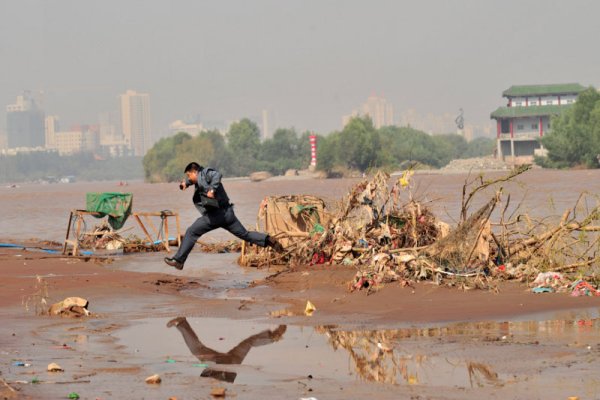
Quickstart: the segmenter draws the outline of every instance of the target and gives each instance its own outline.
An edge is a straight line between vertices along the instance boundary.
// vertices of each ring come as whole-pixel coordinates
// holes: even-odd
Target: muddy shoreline
[[[95,259],[72,259],[19,249],[2,249],[0,253],[2,324],[0,335],[4,362],[0,377],[8,384],[0,392],[7,398],[63,398],[72,391],[84,398],[209,398],[212,387],[224,388],[229,397],[244,398],[296,398],[425,398],[448,399],[491,397],[504,398],[547,398],[548,393],[593,398],[600,394],[594,372],[600,363],[597,315],[600,297],[573,297],[563,294],[531,294],[525,285],[514,283],[501,284],[499,292],[463,291],[426,284],[407,287],[388,285],[376,294],[349,293],[347,285],[355,271],[340,267],[308,267],[280,274],[269,270],[253,284],[227,290],[225,296],[214,297],[211,293],[218,276],[204,273],[189,277],[165,268],[165,273],[126,271],[120,261],[111,262]],[[164,334],[174,335],[165,324],[175,317],[187,317],[200,337],[218,328],[215,348],[241,332],[275,332],[277,326],[288,326],[276,343],[250,350],[250,359],[233,368],[238,377],[232,382],[202,377],[199,368],[171,369],[165,362],[171,341],[183,344],[178,335],[165,342]],[[31,299],[39,288],[38,275],[46,284],[50,303],[72,295],[88,298],[93,317],[77,319],[35,316]],[[292,345],[310,332],[308,338],[323,337],[341,347],[336,353],[355,362],[356,371],[340,372],[339,366],[318,372],[323,360],[311,362],[310,347]],[[357,353],[375,336],[380,349],[368,356],[371,367],[360,369]],[[142,325],[157,327],[159,333],[143,333],[146,349],[135,339],[128,341],[122,336]],[[439,365],[441,352],[456,360],[462,375],[456,378]],[[252,357],[283,346],[283,350],[264,365]],[[57,361],[66,371],[60,374],[45,372],[47,364]],[[164,381],[159,385],[146,385],[144,378],[158,372]],[[318,308],[311,318],[302,313],[308,299]],[[193,355],[181,355],[175,366],[192,365]],[[405,368],[385,381],[400,359]],[[347,336],[358,338],[363,345],[349,346]],[[532,330],[531,323],[509,321],[547,321]],[[426,370],[435,366],[439,379],[431,377]],[[483,365],[490,369],[497,378],[485,377]],[[394,354],[394,364],[383,365]],[[32,366],[16,367],[18,360]],[[31,384],[33,377],[44,383]],[[565,321],[559,330],[556,321]],[[372,379],[375,367],[378,379]],[[574,381],[587,382],[583,387]],[[557,380],[559,372],[566,376]]]

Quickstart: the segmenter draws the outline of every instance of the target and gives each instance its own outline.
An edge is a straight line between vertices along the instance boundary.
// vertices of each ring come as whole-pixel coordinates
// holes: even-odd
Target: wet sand
[[[3,354],[2,378],[18,391],[19,398],[63,398],[73,390],[85,398],[208,398],[212,387],[222,387],[237,398],[405,398],[459,399],[464,398],[541,398],[553,393],[555,399],[577,394],[581,398],[596,398],[600,392],[596,371],[600,365],[599,298],[575,298],[560,294],[532,295],[520,284],[504,284],[498,294],[480,291],[466,292],[420,284],[412,288],[389,285],[376,294],[348,293],[346,286],[354,271],[341,268],[308,268],[260,281],[251,288],[230,289],[226,298],[210,298],[212,279],[201,279],[174,274],[142,273],[119,270],[118,265],[69,259],[13,249],[1,252],[0,301],[2,308],[1,346]],[[248,336],[283,325],[288,327],[278,340],[251,349],[243,365],[224,366],[237,375],[233,383],[200,376],[206,366],[219,367],[207,359],[195,358],[176,329],[165,327],[167,322],[177,316],[187,317],[199,338],[223,354]],[[51,303],[71,295],[89,299],[92,317],[74,319],[33,315],[33,296],[40,286],[35,276],[44,277]],[[156,386],[144,383],[145,377],[158,373],[164,381]],[[302,313],[308,298],[318,309],[310,318]],[[48,363],[55,362],[65,369],[64,373],[45,372]],[[13,382],[30,381],[35,377],[44,383],[37,384]],[[13,366],[15,360],[27,363],[30,367]],[[6,386],[1,393],[6,396],[12,393]],[[22,303],[29,298],[29,312]]]
[[[8,398],[65,398],[71,391],[90,399],[128,398],[167,399],[209,398],[212,387],[226,388],[227,397],[254,399],[306,398],[329,399],[364,398],[394,399],[563,398],[576,395],[581,399],[600,397],[600,380],[596,377],[600,362],[600,298],[573,297],[563,294],[533,294],[521,283],[500,284],[499,293],[442,288],[429,284],[417,284],[414,288],[389,285],[375,294],[349,293],[346,286],[355,272],[350,268],[326,266],[307,267],[291,272],[245,270],[235,265],[235,255],[208,255],[194,252],[183,271],[170,270],[161,263],[165,253],[140,254],[107,260],[66,258],[38,251],[0,248],[0,289],[2,371],[0,377],[11,387],[0,385],[1,394]],[[231,197],[238,202],[240,218],[248,225],[252,224],[254,199],[286,190],[335,195],[346,190],[351,181],[293,183],[281,181],[256,185],[236,181],[227,184]],[[530,178],[537,187],[534,199],[553,193],[558,214],[573,201],[574,193],[588,181],[597,186],[598,176],[579,170],[570,176],[553,172]],[[93,316],[79,319],[38,316],[34,314],[35,294],[45,282],[50,303],[72,296],[88,298]],[[449,210],[460,194],[453,191],[466,177],[452,175],[439,182],[437,176],[424,177],[418,184],[432,197],[444,198],[444,209]],[[21,241],[27,236],[55,240],[63,233],[62,222],[55,232],[45,229],[46,236],[35,235],[29,224],[3,230],[3,241]],[[185,317],[204,351],[192,351],[190,333],[179,326],[166,327],[174,317]],[[164,199],[148,199],[141,194],[146,185],[132,187],[146,209],[162,209]],[[38,212],[34,230],[65,218]],[[29,194],[0,192],[4,203],[9,195],[22,203],[30,201]],[[160,385],[147,385],[143,380],[156,372],[164,379]],[[47,364],[54,361],[66,370],[62,373],[46,373]],[[318,309],[310,318],[303,313],[307,299]],[[189,200],[169,194],[183,210]],[[103,185],[83,184],[84,189],[105,189]],[[65,199],[75,205],[71,195],[61,192]],[[13,365],[20,361],[31,366]],[[34,377],[42,383],[31,384]]]

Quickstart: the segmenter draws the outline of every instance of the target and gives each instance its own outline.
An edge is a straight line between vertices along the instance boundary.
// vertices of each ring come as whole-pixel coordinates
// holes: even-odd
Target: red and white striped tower
[[[314,171],[316,169],[317,161],[317,146],[316,144],[317,140],[317,136],[313,134],[309,136],[310,145],[311,151],[311,160],[309,169]]]

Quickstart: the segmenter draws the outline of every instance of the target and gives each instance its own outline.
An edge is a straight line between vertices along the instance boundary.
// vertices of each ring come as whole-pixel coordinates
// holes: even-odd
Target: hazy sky
[[[275,0],[202,1],[56,0],[0,0],[0,131],[5,131],[5,105],[12,103],[23,90],[44,91],[45,113],[59,115],[64,124],[97,123],[99,113],[117,111],[119,94],[130,88],[150,95],[154,134],[164,134],[170,121],[197,114],[206,120],[227,120],[260,115],[262,109],[269,109],[271,129],[281,126],[326,133],[341,127],[341,117],[361,105],[371,93],[381,94],[394,105],[397,115],[409,107],[421,113],[457,113],[459,106],[465,110],[466,123],[488,123],[490,112],[504,103],[500,93],[513,84],[561,83],[573,82],[600,87],[600,1],[504,0],[425,1]]]

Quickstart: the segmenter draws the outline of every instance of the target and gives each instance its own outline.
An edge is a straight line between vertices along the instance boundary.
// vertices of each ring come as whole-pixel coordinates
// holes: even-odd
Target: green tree
[[[432,137],[424,132],[408,127],[387,126],[380,129],[383,142],[383,147],[387,154],[388,162],[392,164],[399,165],[408,162],[417,161],[424,164],[434,166],[439,166],[440,162],[434,151],[435,143]]]
[[[468,146],[466,141],[462,136],[455,134],[444,134],[440,135],[436,135],[432,136],[433,144],[432,150],[434,153],[437,161],[436,166],[440,167],[446,165],[453,159],[464,158]]]
[[[202,131],[199,135],[199,140],[205,139],[210,142],[212,149],[212,158],[207,160],[205,165],[219,170],[222,174],[227,175],[232,173],[231,160],[231,155],[226,143],[223,135],[217,130],[208,130],[206,131]]]
[[[262,161],[266,162],[270,171],[276,174],[281,174],[290,169],[297,169],[301,168],[302,162],[301,148],[298,136],[294,129],[279,129],[274,132],[273,138],[269,139],[262,143],[259,158]]]
[[[579,94],[576,104],[551,120],[552,129],[540,140],[549,152],[547,158],[536,158],[536,162],[543,166],[561,168],[582,165],[589,167],[599,167],[598,156],[600,152],[600,93],[591,87]]]
[[[171,160],[177,157],[176,148],[180,148],[181,145],[191,141],[191,136],[184,132],[180,132],[173,136],[160,139],[145,155],[142,162],[143,163],[145,180],[151,182],[162,182],[168,180],[167,176],[165,174],[165,169]]]
[[[382,163],[380,158],[381,146],[381,142],[379,132],[375,129],[371,120],[369,117],[356,117],[351,119],[340,133],[338,139],[339,147],[336,148],[336,155],[335,159],[341,162],[348,168],[364,171],[371,167],[380,167]]]
[[[325,137],[317,137],[317,169],[330,173],[339,163],[337,156],[339,145],[340,132],[334,132]]]
[[[246,118],[236,123],[232,124],[226,136],[229,150],[232,156],[231,163],[233,174],[241,176],[246,175],[254,171],[254,169],[260,149],[260,131],[257,124]]]
[[[477,137],[468,143],[467,149],[464,155],[465,158],[479,157],[484,156],[492,155],[496,147],[496,140],[494,139],[483,137]]]

